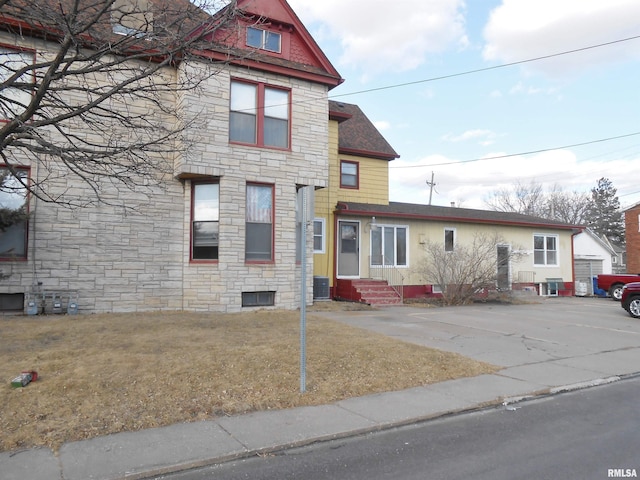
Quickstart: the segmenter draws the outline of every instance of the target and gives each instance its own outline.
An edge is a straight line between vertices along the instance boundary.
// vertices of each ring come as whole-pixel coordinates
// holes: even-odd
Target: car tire
[[[628,311],[629,315],[635,318],[640,318],[640,295],[635,295],[628,300],[628,302],[626,310]]]
[[[617,284],[612,286],[611,286],[609,290],[609,294],[613,300],[618,301],[620,301],[622,297],[623,284]]]

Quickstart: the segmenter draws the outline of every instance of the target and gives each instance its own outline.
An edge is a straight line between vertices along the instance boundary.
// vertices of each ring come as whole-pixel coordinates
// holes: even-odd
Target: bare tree
[[[585,223],[590,206],[590,199],[588,193],[574,191],[570,192],[566,192],[556,185],[546,196],[546,210],[542,217],[545,218],[561,221],[569,224],[578,225]]]
[[[174,156],[185,149],[182,134],[194,119],[184,117],[178,109],[180,92],[197,89],[206,78],[217,73],[216,63],[222,64],[239,55],[225,39],[233,34],[234,19],[241,15],[233,0],[226,8],[215,4],[218,0],[203,0],[197,5],[186,0],[0,0],[0,35],[9,36],[21,45],[19,49],[0,48],[0,119],[0,163],[32,194],[44,201],[73,206],[113,201],[106,192],[110,187],[136,189],[155,184],[166,174],[172,173]],[[76,183],[88,185],[90,190],[67,188],[62,192],[50,186],[70,184],[60,180],[71,176]],[[38,173],[27,178],[19,173],[19,165],[37,165]],[[206,66],[198,69],[180,69],[181,65],[195,58]]]
[[[557,183],[546,193],[542,184],[533,181],[527,185],[518,182],[511,188],[503,188],[496,191],[485,202],[488,207],[496,211],[520,213],[576,225],[586,223],[591,201],[590,196],[586,193],[574,191],[566,193]]]
[[[505,243],[501,236],[497,233],[490,234],[476,233],[471,243],[460,245],[455,245],[454,251],[446,251],[442,243],[427,241],[424,246],[424,255],[418,262],[416,270],[426,281],[440,286],[442,290],[442,297],[445,305],[460,305],[470,303],[482,289],[496,290],[498,267],[498,259],[497,248]],[[519,261],[522,249],[515,249],[511,248],[507,257],[501,258],[502,262]]]
[[[529,185],[525,185],[519,182],[511,188],[502,188],[493,193],[489,199],[485,201],[488,207],[495,211],[512,212],[535,216],[542,216],[545,209],[544,202],[544,192],[541,184],[532,181]]]

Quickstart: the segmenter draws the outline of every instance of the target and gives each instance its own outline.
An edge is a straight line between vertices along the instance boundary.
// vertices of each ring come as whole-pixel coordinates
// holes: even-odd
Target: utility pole
[[[427,204],[431,205],[432,201],[432,195],[435,185],[436,185],[434,181],[434,172],[432,171],[431,177],[431,181],[427,181],[427,186],[428,184],[430,188],[429,199],[429,203]]]

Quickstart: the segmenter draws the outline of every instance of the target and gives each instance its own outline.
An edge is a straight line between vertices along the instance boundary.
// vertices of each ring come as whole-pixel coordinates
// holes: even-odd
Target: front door
[[[359,277],[359,252],[360,248],[359,241],[359,222],[347,221],[338,221],[338,264],[337,275],[340,277]]]

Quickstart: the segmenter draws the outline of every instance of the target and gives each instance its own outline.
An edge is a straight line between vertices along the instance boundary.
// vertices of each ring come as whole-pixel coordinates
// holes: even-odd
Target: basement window
[[[242,307],[269,306],[274,306],[275,302],[275,291],[259,291],[255,292],[242,292]]]
[[[21,311],[24,309],[24,293],[18,293],[12,294],[8,293],[0,294],[0,311],[4,312],[8,312]]]

